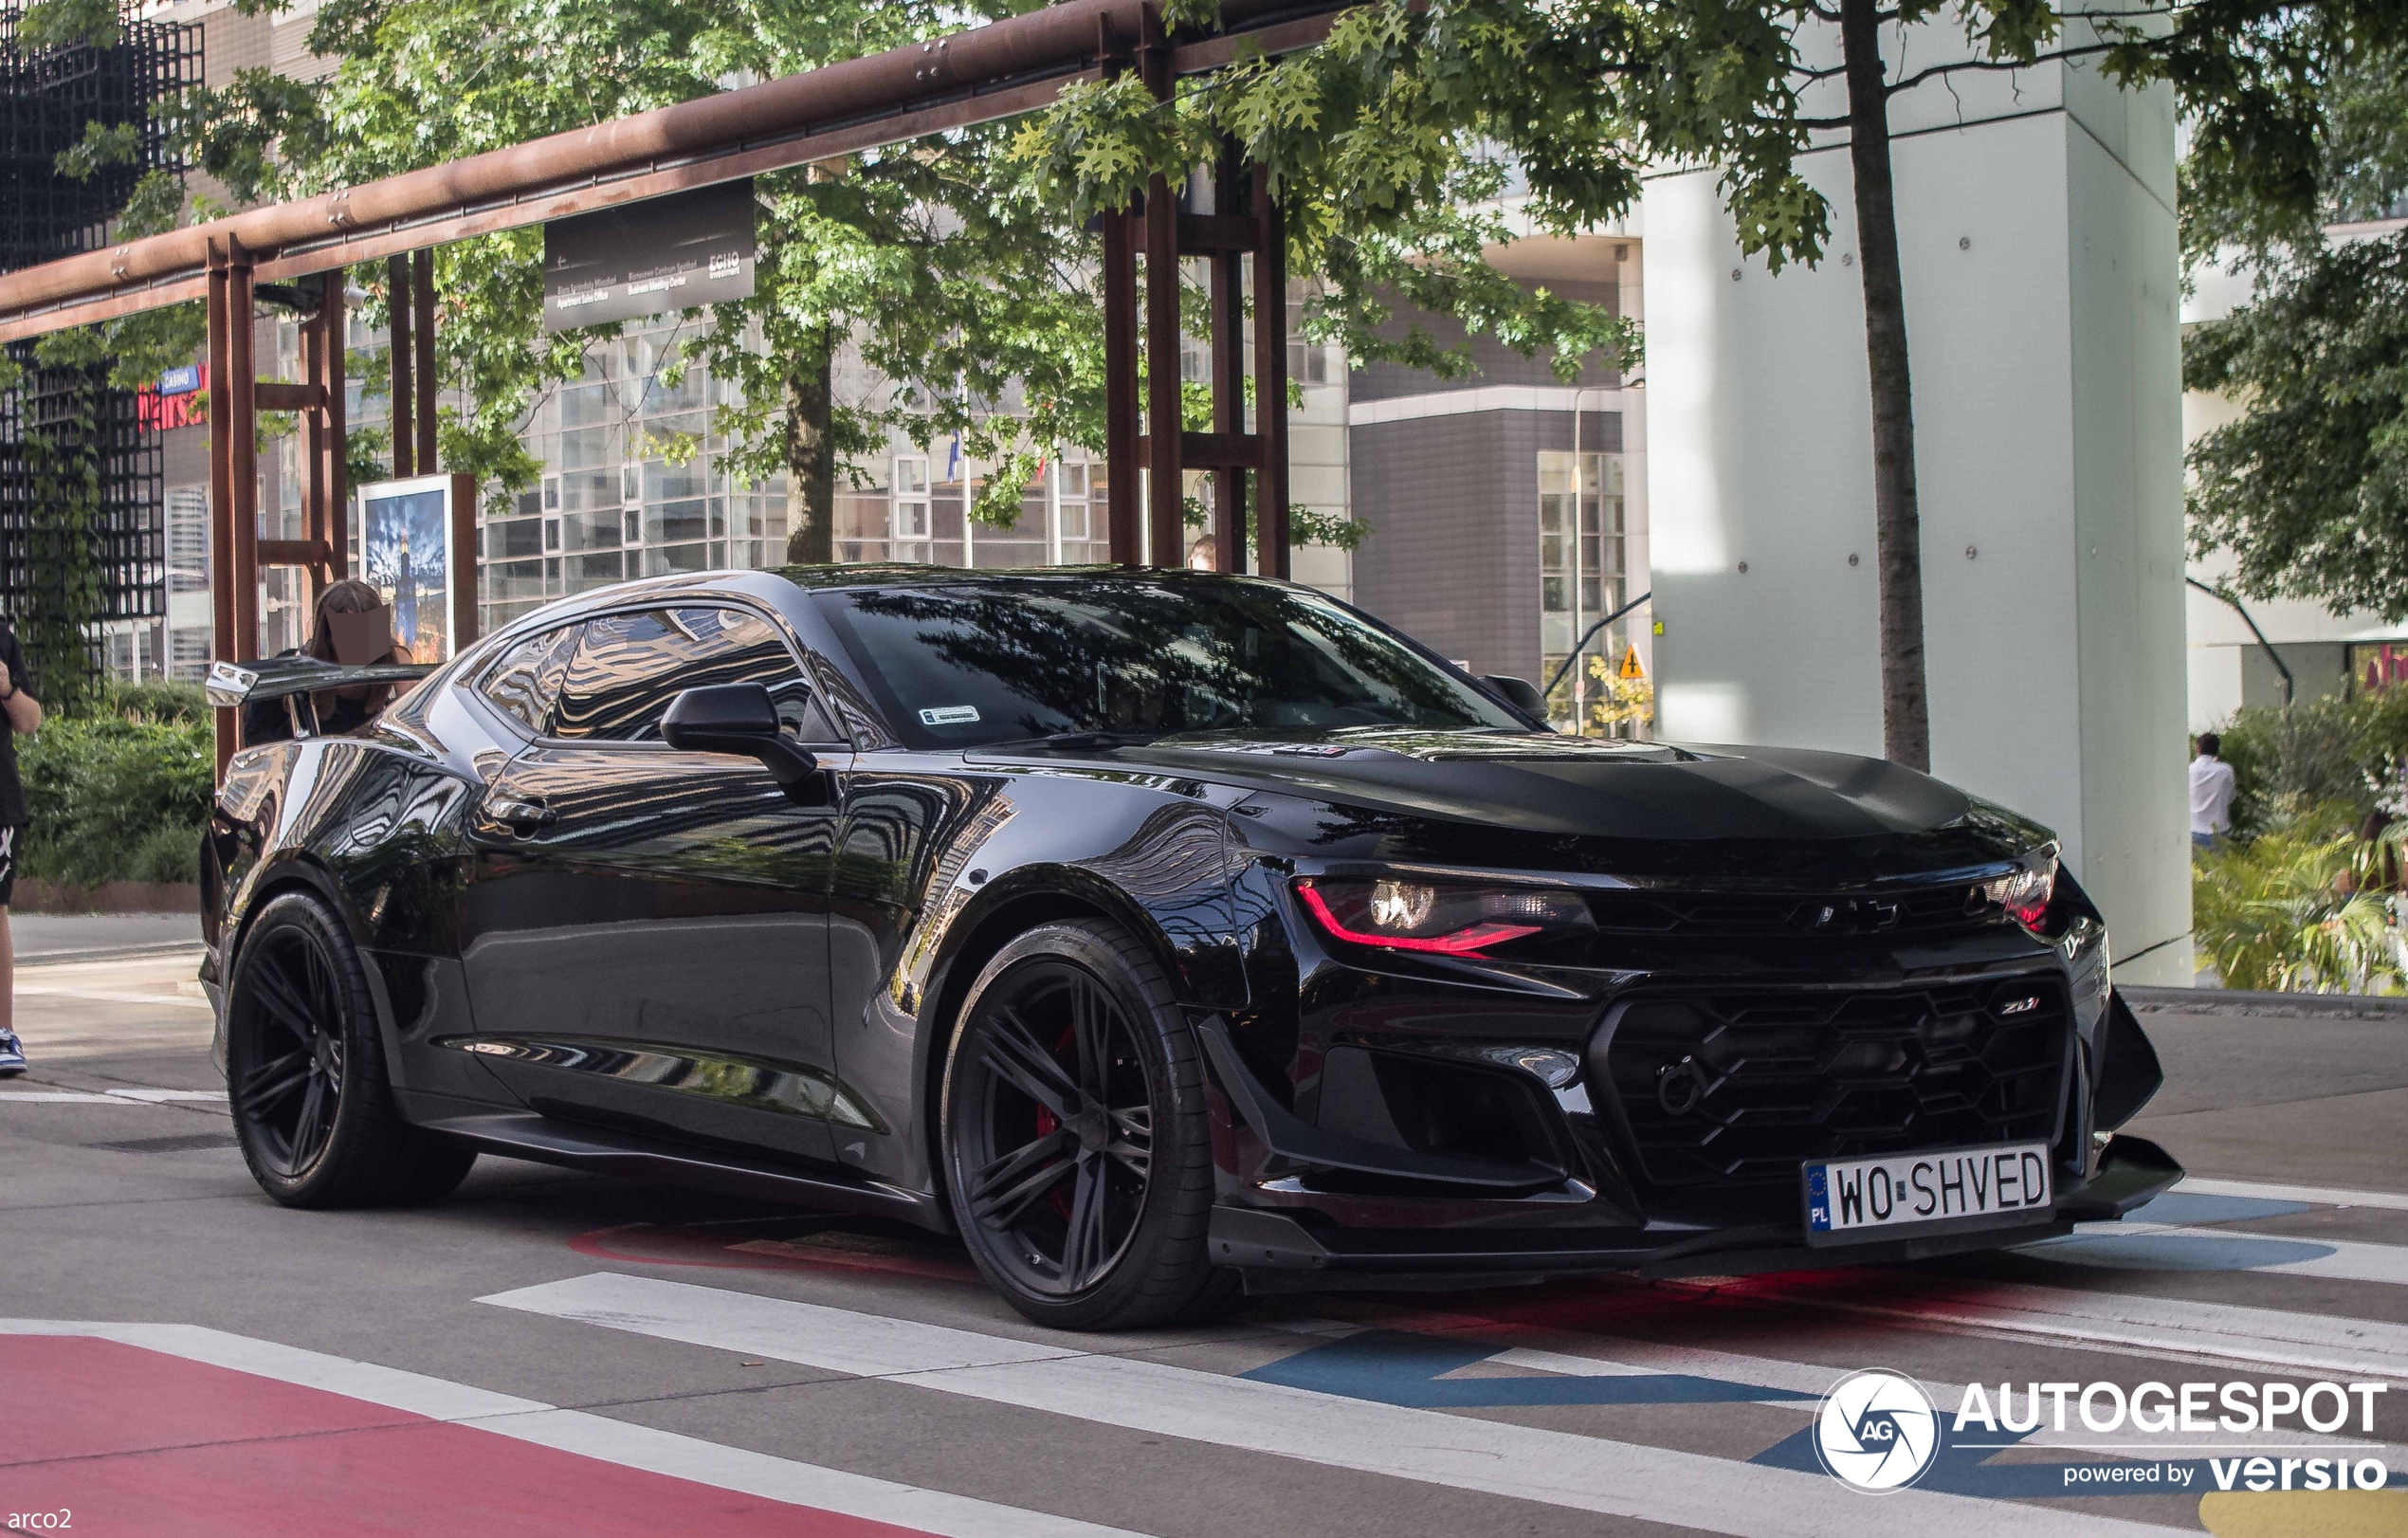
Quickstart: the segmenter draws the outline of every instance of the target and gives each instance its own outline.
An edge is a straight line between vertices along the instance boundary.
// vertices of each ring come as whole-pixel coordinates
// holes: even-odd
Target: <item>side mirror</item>
[[[662,720],[662,741],[679,750],[741,755],[758,760],[782,785],[800,784],[818,770],[816,758],[784,736],[773,699],[761,684],[731,684],[684,689],[673,698]]]
[[[1547,712],[1544,700],[1536,685],[1514,675],[1482,675],[1479,681],[1494,694],[1527,714],[1544,720]]]

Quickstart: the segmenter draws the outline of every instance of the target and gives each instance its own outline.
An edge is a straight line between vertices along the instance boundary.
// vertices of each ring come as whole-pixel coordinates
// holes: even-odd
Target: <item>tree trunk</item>
[[[789,535],[786,558],[788,564],[827,564],[834,560],[833,504],[836,467],[832,414],[832,331],[823,328],[816,357],[801,359],[786,380]]]
[[[1931,767],[1925,679],[1919,505],[1916,481],[1909,362],[1894,205],[1884,63],[1881,56],[1877,0],[1841,0],[1841,28],[1849,100],[1853,195],[1865,305],[1872,426],[1874,499],[1885,756],[1922,772]]]

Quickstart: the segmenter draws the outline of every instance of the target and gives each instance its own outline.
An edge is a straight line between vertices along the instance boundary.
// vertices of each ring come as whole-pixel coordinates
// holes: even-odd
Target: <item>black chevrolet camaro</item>
[[[465,650],[355,736],[313,736],[302,701],[349,676],[304,660],[222,671],[261,742],[234,758],[203,849],[209,986],[244,1156],[269,1195],[300,1208],[431,1199],[456,1186],[480,1150],[910,1221],[959,1235],[994,1287],[1042,1324],[1111,1328],[1201,1316],[1250,1291],[1527,1280],[1584,1273],[1718,1273],[1907,1259],[2030,1241],[2130,1209],[2180,1175],[2153,1144],[2115,1133],[2160,1083],[2154,1051],[2109,984],[2106,930],[2041,827],[1897,765],[1827,753],[1580,740],[1546,731],[1526,683],[1475,678],[1310,589],[1208,574],[857,567],[656,578],[555,604]]]

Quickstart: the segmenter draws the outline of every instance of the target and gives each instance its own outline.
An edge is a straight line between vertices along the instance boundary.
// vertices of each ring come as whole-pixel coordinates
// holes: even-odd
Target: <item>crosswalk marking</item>
[[[1902,1274],[1881,1278],[1854,1295],[1840,1295],[1826,1283],[1766,1277],[1750,1283],[1744,1296],[2003,1339],[2043,1339],[2073,1348],[2241,1364],[2296,1373],[2333,1373],[2408,1383],[2408,1326],[2337,1316],[2132,1294],[2097,1293],[2023,1284],[1963,1282]]]
[[[31,986],[21,983],[13,990],[18,998],[51,998],[88,1001],[170,1006],[208,1011],[214,1008],[208,999],[119,990]]]
[[[74,1090],[14,1089],[0,1089],[0,1102],[107,1104],[226,1103],[228,1093],[223,1089],[179,1089],[136,1088],[105,1090]]]
[[[1541,1331],[1557,1350],[1526,1346],[1508,1346],[1487,1359],[1495,1364],[1538,1371],[1582,1376],[1681,1372],[1820,1396],[1846,1373],[1831,1367],[1725,1352],[1557,1331]],[[2271,1447],[2349,1447],[2352,1455],[2382,1456],[2394,1466],[2408,1466],[2408,1449],[2341,1436],[2292,1430],[2231,1434],[2220,1429],[2185,1435],[2194,1450],[2210,1447],[2255,1450]],[[2130,1432],[2093,1433],[2077,1421],[2061,1431],[2049,1426],[2023,1437],[2015,1445],[2070,1451],[2103,1451],[2131,1448]],[[1927,1380],[1922,1385],[1945,1414],[1963,1401],[1965,1384]],[[1755,1401],[1811,1414],[1815,1403],[1785,1396]]]
[[[2174,1530],[2104,1516],[1909,1490],[1871,1502],[1822,1475],[1497,1421],[1343,1398],[1142,1361],[1071,1352],[1022,1341],[689,1284],[605,1273],[487,1296],[484,1303],[669,1340],[856,1374],[1096,1422],[1523,1500],[1753,1538],[1917,1538],[1938,1529],[1966,1538],[2103,1538]]]
[[[190,1325],[0,1319],[0,1335],[86,1335],[335,1394],[428,1419],[460,1424],[617,1465],[772,1500],[956,1538],[1143,1538],[1121,1529],[760,1454],[410,1372]]]
[[[2354,1240],[2263,1235],[2243,1231],[2126,1220],[2078,1225],[2075,1235],[2021,1247],[2019,1254],[2058,1262],[2123,1269],[2183,1271],[2224,1270],[2305,1275],[2408,1286],[2408,1248]]]
[[[2366,1191],[2308,1185],[2273,1184],[2194,1177],[2187,1177],[2175,1187],[2176,1191],[2204,1195],[2301,1201],[2318,1205],[2374,1208],[2408,1212],[2408,1194]]]

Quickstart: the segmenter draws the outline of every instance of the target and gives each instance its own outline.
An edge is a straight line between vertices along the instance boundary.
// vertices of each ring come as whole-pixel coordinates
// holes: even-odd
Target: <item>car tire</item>
[[[408,1125],[393,1100],[372,998],[358,951],[331,911],[316,896],[293,891],[272,898],[244,934],[226,998],[228,1093],[243,1157],[264,1192],[284,1206],[328,1208],[416,1203],[439,1199],[460,1185],[476,1159],[476,1149]]]
[[[1235,1279],[1209,1263],[1206,1240],[1214,1185],[1202,1053],[1159,963],[1124,929],[1097,920],[1045,925],[1012,940],[986,963],[966,994],[947,1053],[939,1112],[941,1161],[950,1204],[977,1269],[1004,1298],[1031,1321],[1051,1327],[1100,1331],[1164,1326],[1233,1307]]]

